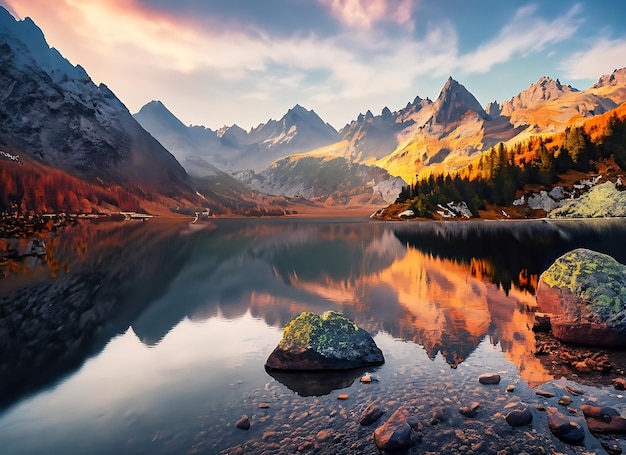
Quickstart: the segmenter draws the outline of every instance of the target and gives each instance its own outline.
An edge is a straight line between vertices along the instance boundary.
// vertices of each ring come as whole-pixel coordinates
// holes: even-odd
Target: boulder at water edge
[[[321,316],[308,312],[303,312],[285,327],[282,339],[267,360],[266,367],[271,369],[290,370],[321,370],[348,369],[385,363],[382,352],[368,333],[353,322],[340,314],[329,310]]]
[[[564,342],[595,346],[626,346],[626,267],[608,255],[581,248],[567,253],[560,257],[541,275],[537,291],[537,301],[541,310],[553,313],[550,317],[553,335]]]

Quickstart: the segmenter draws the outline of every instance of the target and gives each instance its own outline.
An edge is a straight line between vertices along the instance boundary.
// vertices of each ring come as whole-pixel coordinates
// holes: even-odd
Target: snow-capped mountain
[[[165,195],[192,194],[188,175],[171,154],[137,123],[119,99],[103,84],[96,86],[82,67],[72,65],[55,49],[49,47],[41,30],[28,18],[17,22],[5,9],[0,8],[0,97],[0,143],[19,151],[43,163],[84,179],[102,184],[118,184],[143,195],[153,192]]]
[[[254,128],[247,132],[236,124],[213,131],[207,128],[195,126],[186,127],[168,111],[161,103],[153,101],[144,106],[135,116],[142,126],[174,153],[188,172],[193,175],[205,175],[208,163],[226,171],[239,171],[249,169],[260,171],[278,159],[291,154],[306,152],[337,141],[340,136],[333,127],[324,121],[312,110],[308,110],[299,105],[294,106],[279,120],[271,120]]]

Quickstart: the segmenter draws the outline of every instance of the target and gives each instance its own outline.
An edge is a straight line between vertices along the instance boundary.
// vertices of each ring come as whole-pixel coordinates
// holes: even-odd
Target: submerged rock
[[[370,425],[377,421],[384,413],[384,411],[374,403],[372,403],[361,413],[360,420],[360,424],[365,426]]]
[[[623,418],[618,411],[612,408],[588,405],[582,405],[581,408],[585,417],[589,430],[593,433],[599,433],[622,434],[626,433],[626,419]]]
[[[282,339],[266,361],[266,367],[271,369],[290,370],[319,370],[350,369],[362,366],[381,364],[385,362],[382,352],[376,345],[371,336],[364,330],[358,327],[355,323],[336,312],[328,311],[321,316],[308,312],[303,312],[285,327]]]
[[[408,411],[404,408],[398,408],[389,418],[386,422],[374,431],[374,441],[378,449],[386,451],[397,451],[407,449],[413,445],[411,438],[411,427],[407,421],[409,416]]]
[[[499,383],[501,379],[500,375],[495,373],[483,373],[478,378],[480,383],[486,385],[492,385],[499,384]]]
[[[553,335],[562,341],[571,343],[596,346],[626,346],[626,267],[608,255],[581,248],[567,253],[560,257],[541,275],[536,294],[539,307],[553,312],[550,318]]]
[[[546,409],[549,428],[551,432],[563,442],[573,445],[580,445],[584,441],[585,433],[584,429],[577,423],[573,421],[553,407],[549,407]]]

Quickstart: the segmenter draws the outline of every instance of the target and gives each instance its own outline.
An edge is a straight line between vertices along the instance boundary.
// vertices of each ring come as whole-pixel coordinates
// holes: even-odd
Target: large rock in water
[[[384,363],[384,358],[382,352],[377,346],[369,334],[354,323],[340,314],[329,310],[321,316],[308,312],[303,312],[285,327],[282,339],[267,360],[266,367],[271,369],[290,370],[321,370],[348,369]]]
[[[585,249],[576,249],[561,256],[541,275],[536,295],[538,304],[542,311],[553,313],[550,318],[553,334],[557,338],[565,342],[584,345],[599,346],[626,346],[626,267],[607,255]]]

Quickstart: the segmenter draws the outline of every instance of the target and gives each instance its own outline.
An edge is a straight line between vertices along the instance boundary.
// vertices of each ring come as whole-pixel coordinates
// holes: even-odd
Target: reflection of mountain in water
[[[152,223],[91,225],[69,230],[49,243],[58,262],[67,263],[70,273],[59,272],[57,280],[43,279],[36,269],[19,290],[16,286],[0,299],[0,355],[0,397],[5,403],[16,399],[20,394],[49,383],[101,349],[112,335],[125,331],[130,324],[140,340],[149,345],[157,343],[183,319],[200,320],[213,317],[236,318],[248,313],[280,328],[302,311],[340,310],[372,334],[380,330],[422,345],[431,359],[441,354],[453,368],[467,358],[485,336],[498,343],[526,380],[535,384],[551,377],[532,354],[535,339],[531,331],[534,302],[532,280],[563,252],[583,245],[609,254],[626,263],[626,245],[621,241],[626,230],[619,222],[443,223],[380,224],[294,220],[218,220],[213,230],[186,232],[179,226],[159,226]]]
[[[217,316],[236,318],[250,310],[253,316],[263,318],[268,324],[282,327],[302,311],[324,312],[328,309],[340,310],[341,297],[317,294],[293,284],[303,281],[319,283],[328,280],[348,283],[356,277],[391,264],[400,251],[381,245],[381,237],[397,242],[392,234],[383,235],[377,234],[382,228],[362,223],[342,223],[334,224],[300,221],[290,222],[253,222],[238,220],[221,220],[216,230],[194,242],[194,249],[170,286],[170,291],[159,298],[133,323],[134,332],[146,344],[157,344],[176,324],[186,317],[192,319],[204,319]],[[366,241],[370,246],[369,250],[362,248]]]
[[[26,392],[46,384],[78,366],[89,356],[101,350],[111,337],[125,331],[134,317],[148,304],[164,291],[189,252],[192,238],[179,234],[180,226],[139,223],[82,224],[48,240],[48,244],[54,246],[54,258],[66,264],[70,273],[60,273],[56,279],[43,279],[41,273],[34,269],[31,283],[27,276],[22,282],[23,287],[9,291],[0,297],[0,332],[0,403],[10,403]]]
[[[488,277],[495,285],[500,285],[508,292],[513,286],[533,292],[536,279],[557,257],[574,248],[585,247],[610,254],[623,263],[626,258],[626,248],[619,239],[626,231],[626,226],[619,220],[574,220],[558,222],[529,221],[499,222],[411,223],[396,230],[395,234],[402,244],[416,248],[425,253],[466,264],[480,264],[473,269]]]

